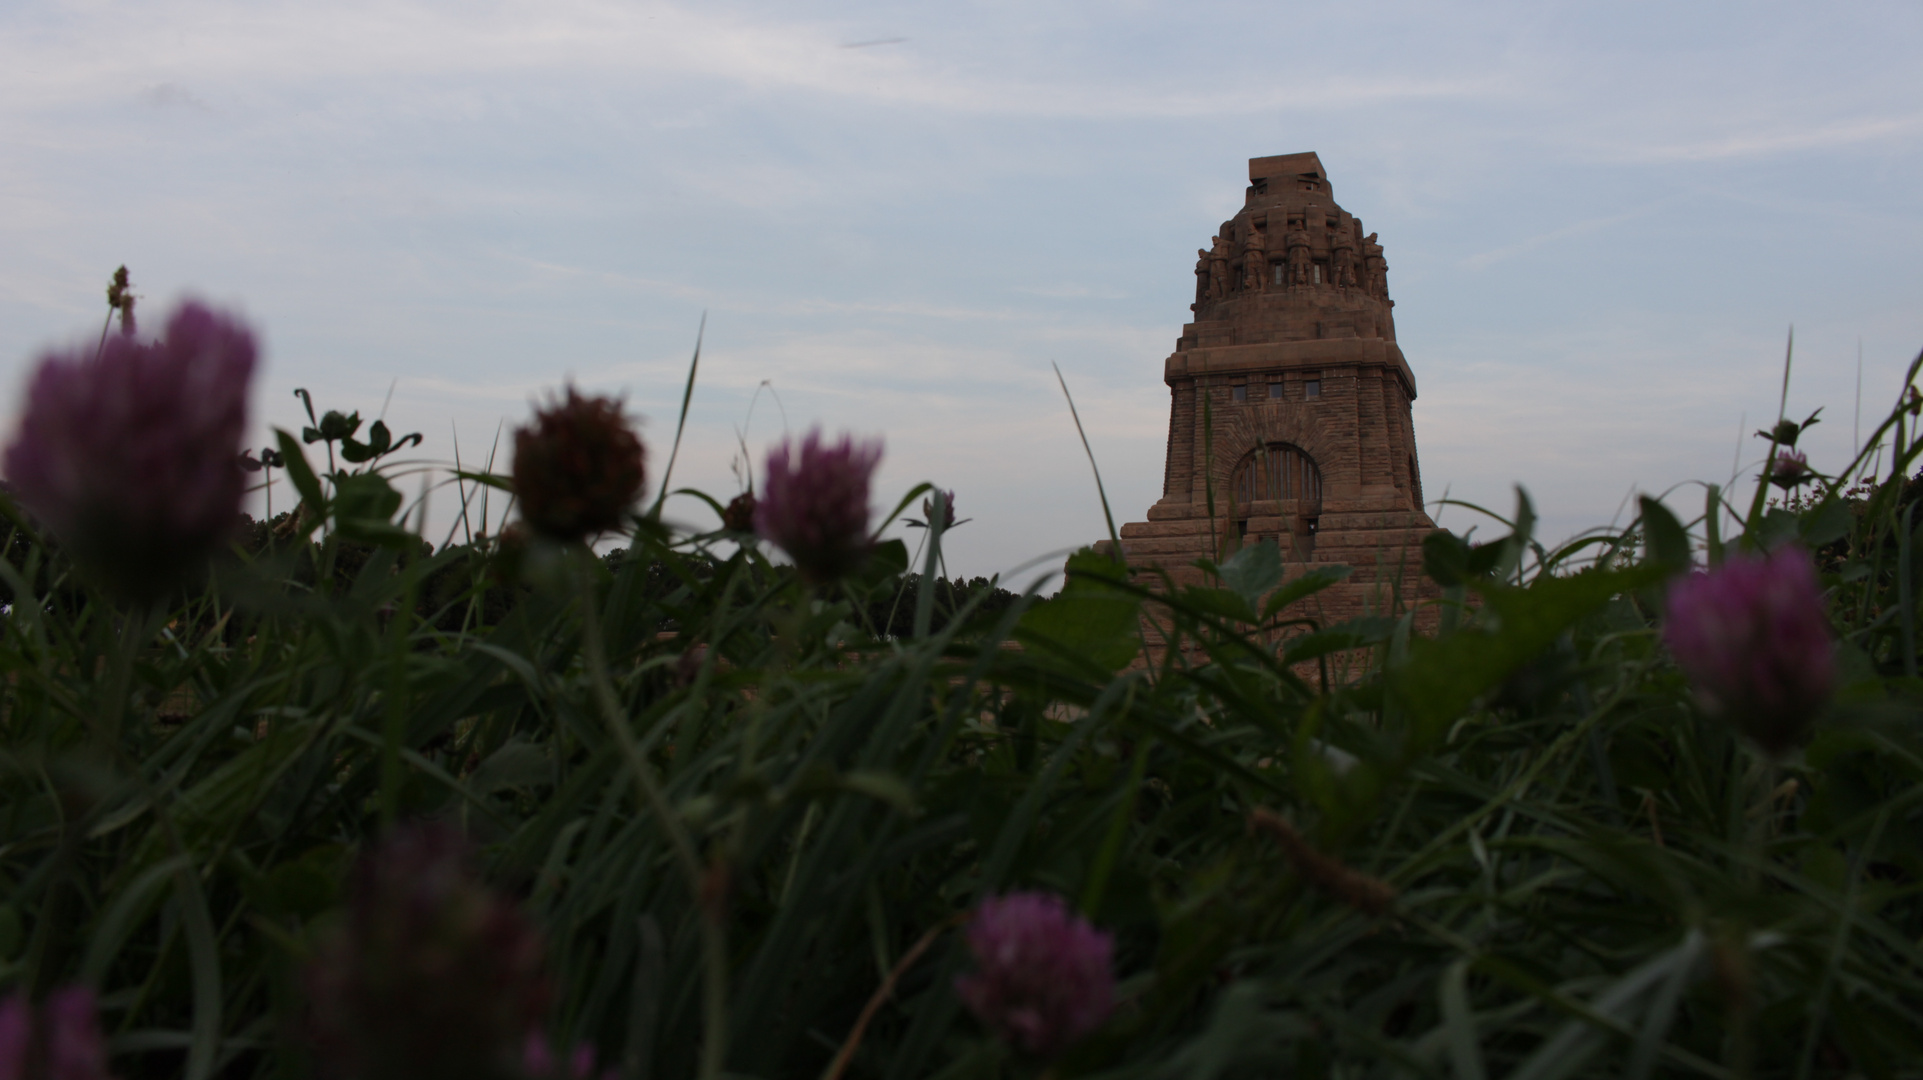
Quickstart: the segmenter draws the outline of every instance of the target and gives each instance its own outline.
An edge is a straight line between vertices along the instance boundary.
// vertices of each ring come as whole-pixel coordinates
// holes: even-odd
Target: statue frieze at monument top
[[[1362,222],[1336,204],[1320,160],[1313,152],[1252,159],[1249,164],[1250,181],[1242,211],[1219,227],[1208,248],[1198,251],[1196,299],[1191,308],[1203,332],[1220,329],[1203,324],[1234,323],[1248,335],[1266,332],[1277,341],[1348,335],[1394,340],[1384,249],[1374,233],[1365,233]]]

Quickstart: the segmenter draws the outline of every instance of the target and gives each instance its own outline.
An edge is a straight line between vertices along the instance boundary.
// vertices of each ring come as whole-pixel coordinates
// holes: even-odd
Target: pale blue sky
[[[255,403],[262,423],[296,424],[295,385],[371,415],[395,383],[389,422],[427,435],[430,455],[473,454],[562,378],[627,394],[662,462],[698,320],[708,314],[703,374],[678,479],[732,495],[735,436],[757,385],[770,380],[793,429],[815,422],[887,438],[878,503],[924,478],[955,489],[969,525],[951,538],[952,569],[985,574],[1104,534],[1099,506],[1049,363],[1069,377],[1120,520],[1138,519],[1159,493],[1167,404],[1160,368],[1189,312],[1193,252],[1240,204],[1247,157],[1318,150],[1341,203],[1382,235],[1402,345],[1419,382],[1416,428],[1427,492],[1509,505],[1511,482],[1529,486],[1555,535],[1608,521],[1630,490],[1729,476],[1741,433],[1773,419],[1785,329],[1798,327],[1792,413],[1828,407],[1808,446],[1818,468],[1837,466],[1849,441],[1859,338],[1866,414],[1880,410],[1923,337],[1923,82],[1915,62],[1923,11],[1911,4],[966,3],[786,3],[28,2],[0,6],[0,401],[10,415],[29,359],[96,326],[107,272],[129,263],[151,322],[185,290],[242,308],[265,333],[269,363]],[[746,436],[756,459],[783,419],[764,396]]]

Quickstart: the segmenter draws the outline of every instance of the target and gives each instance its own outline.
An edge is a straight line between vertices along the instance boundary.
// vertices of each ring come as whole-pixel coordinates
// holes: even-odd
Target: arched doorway
[[[1230,487],[1232,524],[1240,537],[1260,539],[1274,536],[1287,556],[1305,560],[1312,552],[1322,501],[1322,478],[1314,459],[1299,447],[1286,442],[1271,442],[1253,449],[1238,462],[1231,474]]]

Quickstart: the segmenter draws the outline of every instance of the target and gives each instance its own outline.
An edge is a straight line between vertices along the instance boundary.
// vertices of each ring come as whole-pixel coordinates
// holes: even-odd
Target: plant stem
[[[96,352],[95,361],[104,353],[104,345],[110,329],[115,309],[110,308],[109,312],[105,319]]]
[[[945,931],[961,923],[968,915],[964,912],[947,918],[930,929],[902,956],[865,1005],[856,1023],[823,1076],[823,1080],[840,1080],[864,1038],[866,1030],[881,1006],[891,997],[900,979],[907,971]]]
[[[90,812],[71,818],[64,810],[41,916],[25,959],[28,993],[37,1000],[52,990],[59,969],[63,938],[72,928],[64,925],[72,891],[72,865],[85,838]],[[142,642],[152,634],[149,629],[158,609],[157,604],[122,613],[108,661],[107,680],[90,726],[96,752],[103,761],[115,761],[120,755],[120,731],[125,712],[133,662]]]
[[[103,754],[111,756],[117,753],[135,658],[145,641],[151,638],[164,611],[159,604],[140,606],[124,614],[121,618],[113,655],[109,658],[108,680],[103,698],[99,701],[99,719],[95,732],[97,746]]]
[[[703,1080],[719,1080],[725,1062],[727,1027],[727,946],[721,904],[709,902],[707,880],[694,843],[673,810],[640,749],[619,704],[610,677],[591,573],[585,564],[576,559],[586,664],[597,703],[646,805],[658,820],[685,875],[698,913],[704,956],[704,1038],[699,1075]]]
[[[383,695],[385,701],[380,766],[380,813],[382,831],[391,830],[397,823],[400,812],[400,795],[405,776],[402,766],[401,751],[407,727],[407,670],[409,655],[408,629],[418,600],[419,569],[410,554],[403,572],[406,580],[388,627],[387,683]]]

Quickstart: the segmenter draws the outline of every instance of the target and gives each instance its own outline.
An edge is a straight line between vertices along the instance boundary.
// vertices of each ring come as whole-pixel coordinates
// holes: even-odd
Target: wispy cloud
[[[209,106],[184,86],[175,82],[159,82],[142,89],[140,98],[157,109],[181,109],[203,112],[211,112]]]
[[[1898,116],[1840,118],[1790,127],[1773,127],[1681,142],[1631,147],[1624,155],[1624,160],[1651,163],[1690,161],[1710,161],[1762,157],[1909,138],[1923,131],[1923,113]]]
[[[1494,249],[1470,256],[1462,260],[1460,266],[1471,269],[1483,269],[1498,262],[1574,237],[1599,231],[1615,225],[1650,216],[1676,201],[1671,199],[1656,202],[1622,213],[1583,220]]]
[[[1503,75],[1353,74],[1346,63],[1296,65],[1287,79],[1248,80],[1234,71],[1208,70],[1146,78],[1071,69],[1040,77],[916,47],[904,36],[845,43],[831,22],[747,17],[692,5],[563,0],[534,7],[477,10],[468,5],[409,3],[254,6],[214,0],[178,0],[158,7],[174,20],[192,20],[200,28],[175,47],[156,53],[141,32],[103,9],[91,18],[75,13],[56,28],[10,36],[11,44],[0,43],[0,91],[30,91],[38,105],[99,99],[125,80],[144,78],[174,105],[191,100],[169,72],[192,71],[201,82],[291,86],[322,79],[461,77],[594,76],[646,83],[689,77],[713,78],[743,88],[814,94],[962,113],[1068,118],[1163,118],[1341,111],[1399,101],[1487,98],[1510,89]]]
[[[1094,287],[1078,284],[1060,284],[1056,285],[1029,287],[1015,290],[1023,294],[1049,299],[1071,299],[1120,300],[1129,298],[1127,293],[1111,288]]]

